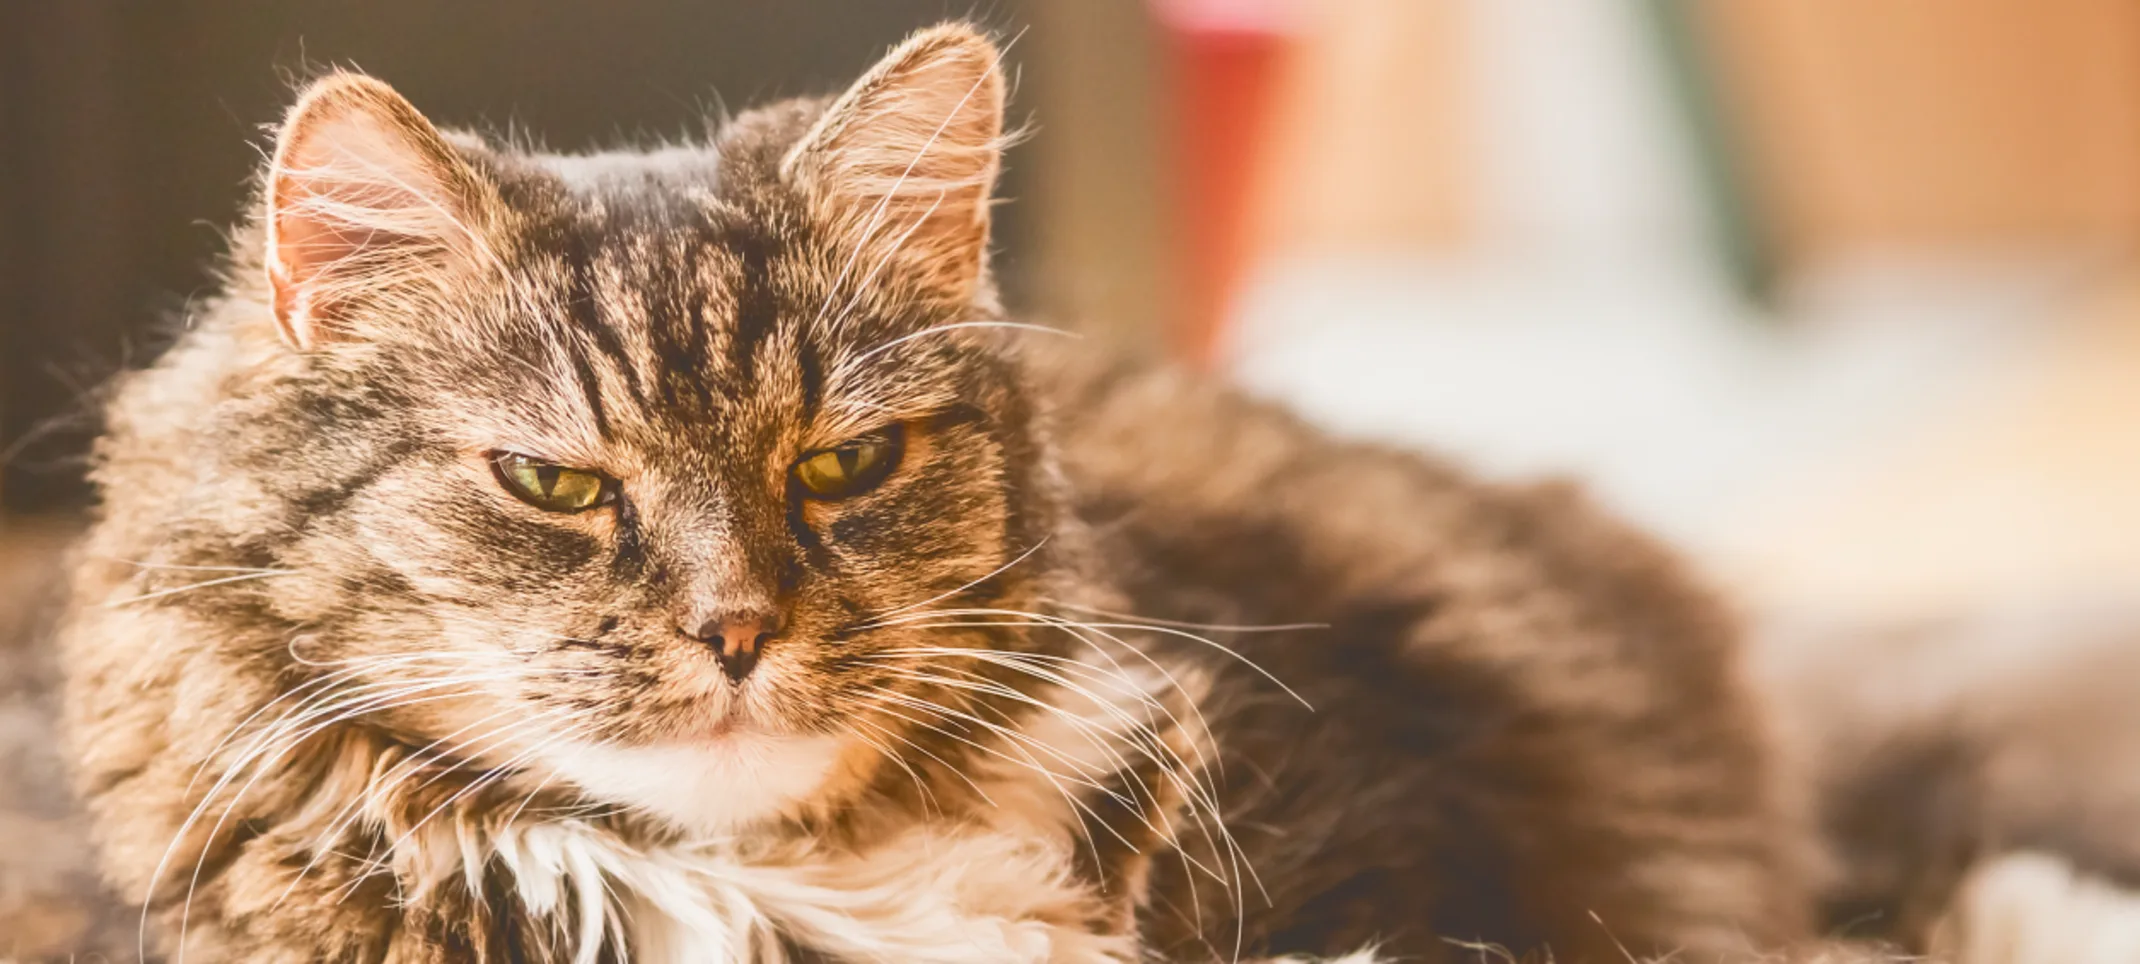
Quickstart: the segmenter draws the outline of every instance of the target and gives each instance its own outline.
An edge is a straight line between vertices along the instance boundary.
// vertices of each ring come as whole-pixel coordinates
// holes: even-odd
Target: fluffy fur
[[[111,884],[141,901],[150,946],[191,961],[924,961],[1475,960],[1492,947],[1531,961],[1736,960],[1797,944],[1812,927],[1803,830],[1779,785],[1761,715],[1740,682],[1732,621],[1663,552],[1561,487],[1492,487],[1414,455],[1328,441],[1289,416],[1177,372],[1082,358],[1003,318],[987,274],[988,197],[1003,136],[1004,82],[990,41],[956,25],[917,35],[839,99],[772,104],[686,149],[562,158],[437,129],[379,81],[337,74],[310,87],[282,127],[257,218],[237,232],[225,291],[164,359],[121,383],[97,457],[102,516],[85,542],[62,636],[71,752]],[[807,497],[788,473],[800,458],[870,432],[905,443],[883,484],[840,501]],[[583,513],[546,513],[509,495],[492,475],[500,451],[603,474],[611,499]],[[782,616],[753,673],[733,680],[688,628],[739,608]]]

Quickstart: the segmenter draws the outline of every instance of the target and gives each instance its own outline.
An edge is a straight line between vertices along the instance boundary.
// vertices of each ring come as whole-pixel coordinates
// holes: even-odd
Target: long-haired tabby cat
[[[140,900],[150,949],[197,962],[696,961],[1137,962],[1353,955],[1387,961],[1729,959],[1792,943],[1810,926],[1800,836],[1738,675],[1731,623],[1664,553],[1562,489],[1485,486],[1429,459],[1325,440],[1290,417],[1177,373],[1092,362],[1004,317],[985,256],[1006,93],[995,46],[967,27],[918,34],[836,100],[783,102],[739,116],[704,144],[568,157],[439,130],[380,81],[342,73],[312,83],[281,127],[256,216],[235,234],[225,290],[160,362],[119,385],[95,469],[103,500],[62,629],[71,749],[112,885]]]

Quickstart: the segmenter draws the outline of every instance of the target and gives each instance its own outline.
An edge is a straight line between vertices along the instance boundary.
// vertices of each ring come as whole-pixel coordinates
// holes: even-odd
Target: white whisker
[[[295,574],[297,570],[251,567],[208,565],[195,565],[160,563],[131,560],[105,555],[92,555],[91,558],[122,564],[145,570],[162,571],[243,573],[264,574]]]
[[[298,574],[294,571],[280,570],[269,570],[244,573],[141,594],[101,604],[101,608],[118,608],[135,603],[163,598],[220,585]]]
[[[865,621],[863,628],[871,628],[866,624],[908,612],[950,598],[1006,572],[1031,557],[1048,543],[1049,537],[1044,537],[1014,558],[987,573],[956,588],[922,600],[893,609]]]
[[[935,610],[909,614],[891,619],[885,619],[855,627],[859,631],[885,628],[912,623],[934,616],[983,616],[996,615],[1039,620],[1066,626],[1075,626],[1098,631],[1113,629],[1145,631],[1189,640],[1219,652],[1262,676],[1304,707],[1312,711],[1313,707],[1305,698],[1271,672],[1243,655],[1214,641],[1174,626],[1136,621],[1096,623],[1025,611],[982,608]],[[1102,636],[1127,647],[1131,644],[1103,631]]]
[[[877,346],[859,355],[843,361],[841,372],[847,372],[873,358],[904,344],[929,335],[955,330],[981,328],[993,328],[1046,333],[1075,339],[1083,337],[1075,332],[1048,326],[995,320],[991,321],[971,321],[951,323],[934,326],[893,339]]]
[[[1112,611],[1063,601],[1050,599],[1045,601],[1056,608],[1086,613],[1143,625],[1218,632],[1247,633],[1265,633],[1329,629],[1331,624],[1310,622],[1263,624],[1214,624],[1162,619]]]

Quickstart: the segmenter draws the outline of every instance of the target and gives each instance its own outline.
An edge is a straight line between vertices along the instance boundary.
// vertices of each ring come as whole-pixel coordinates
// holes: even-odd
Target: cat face
[[[559,775],[590,794],[703,824],[762,816],[858,783],[941,718],[916,705],[974,706],[988,665],[946,650],[1045,647],[1019,620],[947,610],[1029,611],[1042,593],[1055,510],[1045,462],[986,276],[987,206],[1001,139],[1003,84],[993,46],[967,30],[946,28],[915,37],[835,103],[782,105],[739,118],[707,148],[576,158],[535,155],[440,133],[382,83],[344,74],[315,83],[284,125],[267,185],[264,261],[282,352],[254,376],[264,383],[229,415],[234,464],[279,506],[290,530],[261,540],[274,565],[297,574],[268,590],[278,615],[302,628],[292,653],[395,696],[390,725],[488,764]]]

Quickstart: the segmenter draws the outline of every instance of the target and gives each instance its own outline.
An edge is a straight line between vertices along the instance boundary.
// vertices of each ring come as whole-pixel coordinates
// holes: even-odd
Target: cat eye
[[[836,446],[807,453],[793,466],[792,475],[807,497],[828,501],[849,498],[866,492],[881,484],[896,466],[903,451],[903,429],[895,425],[877,433],[851,439]]]
[[[615,491],[608,478],[596,472],[571,468],[514,453],[496,453],[491,460],[498,480],[507,491],[528,504],[548,512],[561,513],[579,512],[607,503]]]

